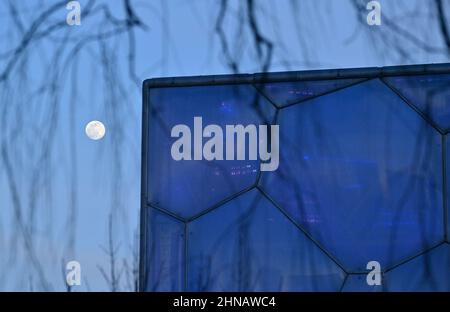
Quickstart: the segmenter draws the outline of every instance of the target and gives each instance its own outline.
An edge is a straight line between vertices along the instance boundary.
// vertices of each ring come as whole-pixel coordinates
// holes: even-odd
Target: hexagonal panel
[[[277,171],[264,173],[262,177],[262,188],[308,232],[316,239],[351,272],[365,272],[366,263],[373,260],[378,261],[385,268],[417,253],[441,240],[444,232],[442,218],[443,214],[441,136],[386,86],[378,80],[372,80],[284,109],[280,111],[278,122],[280,126],[280,165]]]
[[[341,285],[344,277],[342,270],[319,248],[308,238],[257,190],[253,189],[222,206],[188,224],[189,234],[188,260],[189,266],[188,289],[192,291],[206,290],[211,291],[337,291]]]
[[[188,160],[174,161],[171,156],[171,146],[177,138],[171,138],[171,130],[175,125],[182,124],[189,126],[191,130],[191,144],[194,145],[194,117],[202,117],[203,128],[210,124],[217,124],[223,129],[225,138],[225,125],[269,124],[274,120],[275,108],[250,85],[225,85],[221,86],[164,88],[151,89],[149,98],[150,108],[149,134],[148,185],[149,203],[161,207],[184,218],[189,218],[228,197],[254,184],[259,171],[259,160],[222,160],[204,161]]]
[[[443,244],[438,247],[431,250],[418,257],[411,260],[386,273],[386,291],[443,291],[447,292],[450,291],[450,246],[447,244]]]
[[[450,126],[450,75],[444,75],[427,75],[413,76],[393,77],[385,78],[386,81],[397,90],[412,104],[429,117],[443,130],[449,130]]]
[[[277,82],[261,84],[257,85],[258,88],[279,107],[281,107],[326,93],[362,81],[362,79],[335,79],[331,80],[302,81],[286,82]]]
[[[147,221],[146,262],[149,265],[144,288],[147,291],[180,291],[184,290],[185,284],[185,224],[155,209],[147,208]]]

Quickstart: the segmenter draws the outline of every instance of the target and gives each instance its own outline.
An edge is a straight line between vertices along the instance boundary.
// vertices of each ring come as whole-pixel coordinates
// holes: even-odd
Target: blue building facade
[[[143,83],[143,123],[140,288],[144,291],[450,291],[450,247],[448,243],[448,134],[450,127],[450,64],[238,75],[149,79]],[[185,125],[192,128],[194,117],[201,117],[204,125],[216,125],[224,129],[229,125],[279,125],[279,165],[275,171],[261,171],[261,160],[248,157],[240,160],[176,160],[170,155],[175,139],[172,130],[175,125]],[[369,285],[367,264],[374,261],[380,264],[381,285]]]

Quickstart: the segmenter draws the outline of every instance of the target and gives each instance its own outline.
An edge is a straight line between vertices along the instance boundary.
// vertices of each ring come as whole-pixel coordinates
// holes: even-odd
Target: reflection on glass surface
[[[185,273],[184,265],[185,261],[185,225],[177,220],[154,209],[149,209],[147,213],[147,217],[150,222],[148,225],[148,242],[146,260],[151,265],[148,270],[146,284],[145,288],[152,291],[180,291],[184,289]]]
[[[377,260],[385,267],[411,256],[443,239],[442,159],[441,136],[414,111],[378,80],[372,80],[286,109],[281,111],[277,121],[280,125],[282,154],[279,171],[262,174],[262,185],[269,195],[315,238],[351,272],[363,272],[368,261]]]
[[[188,289],[194,291],[204,290],[217,291],[338,291],[343,279],[343,271],[317,246],[261,194],[258,190],[254,189],[211,212],[195,220],[189,224],[189,246],[188,250],[189,264],[189,280]]]
[[[171,137],[171,130],[174,125],[183,124],[193,128],[194,117],[199,116],[203,118],[203,125],[216,124],[223,128],[228,125],[270,124],[274,118],[275,110],[271,104],[257,93],[251,85],[228,85],[224,86],[170,88],[151,89],[149,101],[150,105],[149,138],[150,143],[148,172],[149,202],[184,218],[190,218],[232,195],[249,187],[255,183],[259,170],[259,161],[253,160],[240,161],[236,160],[192,161],[176,161],[172,159],[170,151],[173,143],[176,139]]]
[[[386,273],[386,291],[449,291],[450,287],[450,265],[450,246],[445,243],[406,263],[401,265]]]
[[[413,105],[430,118],[433,122],[437,124],[439,128],[445,131],[450,130],[450,75],[444,75],[426,75],[416,76],[394,77],[385,78],[385,80],[405,97],[407,101]]]
[[[282,82],[261,84],[256,86],[279,107],[281,107],[314,97],[332,91],[342,88],[361,81],[361,79],[337,79],[333,80],[302,81],[294,82]]]

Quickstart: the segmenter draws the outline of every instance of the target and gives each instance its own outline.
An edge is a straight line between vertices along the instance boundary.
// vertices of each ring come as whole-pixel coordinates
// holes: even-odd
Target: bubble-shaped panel
[[[254,184],[259,171],[259,160],[249,160],[248,151],[244,160],[214,160],[210,161],[202,160],[184,160],[176,161],[171,156],[171,146],[178,138],[171,138],[171,131],[174,126],[181,124],[187,125],[191,132],[192,159],[194,159],[193,149],[195,138],[194,117],[202,117],[202,127],[212,124],[220,126],[225,140],[225,125],[252,125],[270,124],[273,120],[275,113],[275,108],[250,85],[221,85],[223,86],[162,88],[151,89],[149,93],[149,116],[148,185],[148,201],[153,205],[166,209],[175,214],[184,218],[189,218]],[[204,137],[203,142],[210,139]],[[223,150],[225,154],[225,141]]]
[[[253,189],[222,206],[188,224],[189,231],[188,256],[189,270],[188,289],[194,291],[338,291],[343,281],[344,273],[330,258],[290,221],[257,190]]]
[[[185,284],[185,224],[172,217],[148,207],[147,212],[146,255],[147,271],[146,275],[147,279],[144,285],[144,289],[148,291],[180,291],[184,290]]]
[[[398,91],[412,104],[436,123],[439,127],[445,131],[450,129],[450,75],[444,74],[437,75],[427,75],[413,76],[393,77],[385,78],[386,81]]]
[[[441,291],[450,292],[450,247],[447,243],[441,245],[406,263],[405,263],[386,273],[386,291]]]
[[[368,261],[377,261],[385,268],[414,255],[443,239],[442,152],[441,135],[379,80],[371,80],[297,105],[282,109],[279,114],[278,122],[280,126],[280,165],[278,171],[263,173],[262,186],[274,201],[290,215],[344,265],[348,272],[364,272]]]

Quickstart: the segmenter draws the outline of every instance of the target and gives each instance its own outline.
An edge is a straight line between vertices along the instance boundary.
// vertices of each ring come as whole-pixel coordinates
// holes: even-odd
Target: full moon
[[[90,122],[86,125],[86,126],[85,130],[86,134],[90,139],[95,140],[99,140],[103,138],[105,134],[105,127],[103,123],[99,121],[95,120]]]

